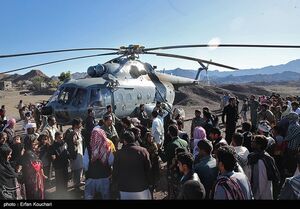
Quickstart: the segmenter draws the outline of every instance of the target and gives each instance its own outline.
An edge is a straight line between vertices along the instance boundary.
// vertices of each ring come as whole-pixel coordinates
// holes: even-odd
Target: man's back
[[[231,106],[230,104],[226,106],[223,111],[222,116],[222,121],[225,125],[225,123],[228,124],[236,123],[238,118],[238,114],[237,107],[235,106]],[[224,120],[224,116],[226,116],[226,121]]]
[[[156,143],[159,144],[163,143],[164,139],[164,127],[162,121],[157,117],[153,120],[152,125],[151,132],[153,136]]]
[[[178,137],[176,138],[175,138],[168,144],[167,145],[165,153],[166,155],[166,162],[167,160],[168,164],[171,164],[172,160],[175,156],[175,152],[176,148],[181,147],[179,148],[184,148],[187,152],[188,150],[188,143],[184,140]]]
[[[212,187],[217,177],[218,171],[216,164],[216,160],[211,156],[206,156],[202,158],[201,158],[199,162],[199,163],[196,164],[194,169],[195,171],[198,175],[205,188],[206,194],[207,199],[208,197]]]
[[[151,166],[151,164],[148,151],[144,148],[136,145],[132,143],[132,144],[123,145],[122,149],[117,151],[116,154],[114,163],[113,178],[117,181],[120,191],[129,192],[138,192],[143,191],[149,187],[148,182],[149,173]]]
[[[197,174],[191,171],[187,175],[183,177],[180,183],[181,185],[180,192],[177,198],[178,199],[193,200],[200,199],[204,199],[206,195],[206,191],[204,187]]]
[[[214,191],[214,199],[224,200],[233,199],[240,199],[249,200],[253,199],[253,197],[251,189],[250,184],[246,175],[242,173],[238,172],[228,172],[226,173],[218,176],[216,184],[213,193]]]
[[[265,164],[263,160],[259,159],[257,163],[252,166],[251,173],[251,178],[252,182],[251,183],[253,192],[255,199],[257,199],[268,200],[273,199],[273,190],[272,181],[268,180],[267,171],[267,169]]]

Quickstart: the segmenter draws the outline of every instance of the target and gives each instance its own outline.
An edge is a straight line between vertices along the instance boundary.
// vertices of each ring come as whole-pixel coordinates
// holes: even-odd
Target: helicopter
[[[238,44],[226,44],[212,45],[203,44],[199,45],[180,45],[149,48],[139,45],[135,45],[123,46],[119,48],[87,48],[67,49],[17,54],[0,55],[0,58],[5,58],[53,53],[58,53],[74,51],[85,51],[96,50],[115,51],[107,53],[76,57],[48,62],[7,71],[1,73],[7,73],[36,67],[79,59],[112,55],[117,55],[119,56],[104,63],[88,67],[87,71],[88,77],[76,80],[72,79],[65,81],[50,98],[46,106],[42,108],[42,115],[54,115],[59,125],[70,125],[72,121],[75,117],[87,118],[88,108],[92,108],[95,114],[95,118],[102,118],[106,111],[106,107],[110,104],[117,117],[121,118],[127,116],[132,116],[140,106],[140,104],[144,104],[147,113],[151,114],[157,102],[164,103],[166,112],[171,112],[175,96],[175,92],[180,86],[193,85],[198,85],[200,72],[204,70],[207,72],[209,65],[212,65],[238,71],[238,68],[233,67],[215,62],[192,57],[175,54],[155,52],[157,50],[163,50],[183,48],[208,47],[255,47],[278,48],[300,48],[300,46],[294,45],[260,45]],[[139,59],[139,54],[144,54],[188,60],[198,62],[200,66],[196,75],[195,79],[191,79],[162,73],[155,71],[156,67]]]

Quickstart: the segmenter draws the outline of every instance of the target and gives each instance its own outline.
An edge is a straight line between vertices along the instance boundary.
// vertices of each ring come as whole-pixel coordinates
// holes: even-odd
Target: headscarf
[[[194,139],[193,150],[193,154],[195,158],[199,153],[199,149],[197,145],[200,140],[202,140],[206,139],[206,132],[204,128],[200,126],[196,126],[198,127],[195,127],[193,135]]]
[[[8,120],[7,123],[2,130],[2,132],[7,128],[11,126],[16,124],[16,120],[13,118],[12,118]]]
[[[271,129],[271,127],[268,123],[268,121],[264,120],[263,120],[259,122],[258,129],[264,132],[265,133],[270,133]]]
[[[16,193],[15,193],[17,188],[16,185],[16,179],[18,175],[7,160],[8,155],[12,152],[8,145],[4,144],[5,145],[0,146],[0,186],[1,184],[0,191],[0,199],[16,199]]]
[[[134,126],[138,126],[140,124],[140,120],[137,118],[131,118],[131,121]]]
[[[13,118],[10,119],[10,121],[9,119],[7,124],[10,126],[11,125],[15,125],[16,124],[16,120]]]
[[[204,128],[200,126],[196,126],[198,127],[195,127],[194,131],[193,136],[194,139],[198,139],[203,140],[201,139],[206,139],[206,132]]]
[[[111,150],[110,144],[107,138],[105,131],[97,127],[92,130],[91,137],[90,145],[91,147],[91,161],[93,162],[99,159],[103,164],[107,163]]]
[[[28,134],[28,131],[27,130],[31,128],[36,128],[36,126],[37,128],[36,123],[28,123],[26,124],[24,130],[25,128],[25,134]]]
[[[2,175],[5,175],[5,177],[10,178],[17,177],[17,176],[12,167],[11,167],[9,162],[7,162],[7,157],[12,150],[11,149],[8,145],[5,144],[0,147],[0,157],[1,171]],[[2,169],[3,169],[4,167],[5,171],[4,174]]]

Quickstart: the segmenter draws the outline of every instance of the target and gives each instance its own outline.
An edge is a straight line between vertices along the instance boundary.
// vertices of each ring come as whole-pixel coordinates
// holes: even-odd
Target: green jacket
[[[175,156],[175,151],[177,147],[183,148],[187,151],[189,150],[188,145],[188,143],[184,140],[180,138],[178,136],[174,138],[173,137],[172,141],[167,144],[164,150],[164,151],[159,150],[159,155],[163,161],[168,163],[168,165],[171,165],[172,161],[172,160]]]

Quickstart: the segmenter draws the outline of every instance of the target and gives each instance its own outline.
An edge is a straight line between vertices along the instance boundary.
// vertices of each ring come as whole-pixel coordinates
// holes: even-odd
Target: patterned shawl
[[[91,147],[91,161],[93,162],[99,159],[103,164],[107,163],[111,149],[110,144],[105,133],[105,131],[99,128],[95,128],[92,130],[91,137],[90,145]]]

